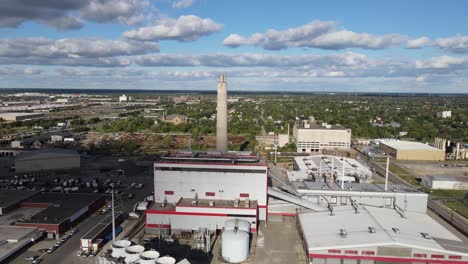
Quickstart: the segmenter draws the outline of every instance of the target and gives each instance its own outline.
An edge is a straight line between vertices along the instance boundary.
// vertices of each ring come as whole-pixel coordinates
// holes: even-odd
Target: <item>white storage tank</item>
[[[130,245],[131,247],[131,241],[127,240],[118,240],[111,244],[112,251],[111,256],[114,258],[124,257],[125,255],[125,251]]]
[[[139,245],[135,245],[128,247],[125,251],[125,263],[134,263],[138,261],[140,257],[140,254],[144,252],[145,248],[143,246]]]
[[[167,256],[163,257],[162,257],[158,259],[156,263],[159,264],[175,264],[176,262],[176,260],[174,258]]]
[[[228,231],[224,231],[222,235],[222,256],[225,261],[232,263],[237,263],[245,261],[249,255],[249,233],[242,231],[238,231],[230,230]]]
[[[156,262],[160,255],[159,252],[152,250],[148,251],[146,251],[140,254],[140,264],[156,264]]]
[[[230,219],[224,222],[224,231],[228,231],[233,230],[237,227],[238,230],[250,233],[251,224],[247,221],[242,219]]]

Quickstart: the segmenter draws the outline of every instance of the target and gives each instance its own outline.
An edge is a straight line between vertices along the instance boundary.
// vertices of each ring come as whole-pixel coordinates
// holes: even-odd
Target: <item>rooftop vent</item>
[[[369,231],[369,233],[376,233],[376,228],[374,227],[368,227]]]
[[[192,200],[191,203],[192,206],[196,206],[198,203],[198,201],[196,200]]]
[[[209,201],[209,205],[210,207],[214,207],[215,203],[214,201]]]
[[[347,233],[346,229],[340,229],[340,236],[343,237],[347,237]]]
[[[392,188],[393,192],[397,192],[397,188],[395,187]]]
[[[420,234],[426,239],[431,239],[431,236],[427,233],[424,232]]]
[[[393,230],[395,234],[400,234],[400,229],[398,228],[392,228],[392,230]]]

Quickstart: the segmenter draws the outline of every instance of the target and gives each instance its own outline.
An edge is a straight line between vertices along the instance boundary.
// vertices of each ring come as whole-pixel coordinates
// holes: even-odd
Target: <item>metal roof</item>
[[[344,210],[336,211],[332,217],[328,212],[321,212],[303,213],[299,214],[299,221],[303,234],[308,246],[309,251],[379,246],[401,246],[426,250],[442,252],[450,254],[456,253],[468,256],[467,246],[460,248],[456,246],[464,243],[461,240],[440,224],[426,214],[414,212],[407,212],[404,219],[395,211],[389,208],[380,208],[367,206],[363,206],[359,214],[356,214],[354,210]],[[345,230],[346,235],[340,235],[340,229]],[[431,238],[425,238],[422,233],[427,233]],[[374,228],[375,233],[369,232],[369,227]]]
[[[54,148],[50,148],[48,149],[44,149],[33,151],[20,153],[16,158],[16,160],[20,160],[34,158],[41,156],[49,156],[47,155],[54,156],[79,156],[78,152],[76,150],[64,149]]]
[[[384,141],[379,144],[383,144],[397,150],[425,150],[440,151],[444,151],[442,150],[434,147],[420,142],[404,141]]]

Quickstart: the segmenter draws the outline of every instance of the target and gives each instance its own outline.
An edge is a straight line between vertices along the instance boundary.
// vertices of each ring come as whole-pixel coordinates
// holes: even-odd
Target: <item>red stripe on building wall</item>
[[[452,259],[460,259],[463,257],[455,255],[451,255],[447,258]]]
[[[344,253],[347,254],[354,254],[354,255],[358,254],[358,251],[356,250],[345,250]]]
[[[445,256],[440,254],[433,254],[432,253],[431,258],[438,258],[442,259],[446,257]]]
[[[186,206],[176,205],[177,208],[204,208],[221,209],[225,209],[242,210],[255,210],[255,208],[236,207],[228,207],[216,206],[216,202],[215,201],[215,206],[198,206],[200,205],[194,206]]]
[[[206,192],[205,195],[208,196],[215,196],[215,192]]]
[[[164,194],[167,195],[174,195],[174,191],[164,191]]]
[[[267,205],[258,205],[259,208],[267,208]]]
[[[147,224],[146,227],[151,228],[165,228],[167,229],[171,227],[171,225],[169,224]]]
[[[375,255],[375,251],[362,251],[361,253],[364,255]]]
[[[268,213],[269,217],[270,215],[273,216],[297,216],[297,213],[293,213],[281,212],[273,212],[269,211]]]
[[[334,258],[334,259],[338,258],[345,259],[368,260],[372,260],[386,262],[397,262],[401,263],[422,262],[438,263],[453,264],[467,264],[468,262],[468,261],[454,261],[435,259],[410,258],[387,257],[377,256],[358,256],[342,255],[320,254],[309,253],[309,258]]]
[[[427,256],[427,254],[417,253],[413,254],[414,257],[422,258],[426,258]]]
[[[240,193],[240,197],[244,198],[248,198],[249,197],[249,193]]]
[[[330,249],[329,248],[328,253],[335,253],[336,255],[336,253],[340,254],[341,252],[341,250],[335,249]]]
[[[147,210],[146,213],[149,214],[154,214],[173,215],[183,215],[202,216],[221,216],[225,217],[229,215],[225,213],[206,213],[188,212],[183,212],[169,211],[151,210]]]

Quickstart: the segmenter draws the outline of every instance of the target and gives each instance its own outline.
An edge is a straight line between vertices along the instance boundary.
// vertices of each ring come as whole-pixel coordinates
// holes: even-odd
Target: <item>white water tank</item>
[[[176,262],[176,260],[175,259],[171,257],[165,256],[166,257],[162,257],[158,259],[156,263],[159,264],[175,264]]]
[[[160,255],[159,252],[152,250],[148,251],[146,251],[140,254],[140,264],[156,264],[156,262]]]
[[[111,256],[114,258],[124,257],[125,255],[125,251],[130,245],[131,247],[131,242],[128,240],[118,240],[111,244],[112,251]]]
[[[222,256],[225,261],[232,263],[237,263],[245,261],[249,255],[249,233],[242,231],[238,231],[231,230],[222,232]]]
[[[250,233],[251,224],[248,221],[240,219],[230,219],[224,222],[224,231],[227,231],[234,230],[236,226],[238,230]]]
[[[125,251],[125,263],[135,263],[139,260],[140,256],[140,254],[144,252],[145,250],[145,248],[143,246],[139,245],[135,245],[128,247]]]

